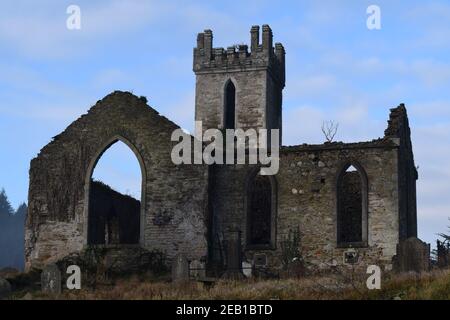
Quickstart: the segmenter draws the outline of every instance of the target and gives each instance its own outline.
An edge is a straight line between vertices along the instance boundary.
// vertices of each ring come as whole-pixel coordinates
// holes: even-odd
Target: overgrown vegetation
[[[84,286],[95,291],[100,286],[108,285],[113,286],[117,279],[126,279],[133,275],[140,277],[160,277],[167,274],[168,270],[166,266],[166,256],[163,252],[156,250],[151,251],[141,248],[129,248],[132,252],[124,260],[124,253],[118,252],[124,249],[101,246],[90,246],[81,252],[70,255],[59,261],[57,264],[60,270],[66,270],[69,265],[78,265],[83,272],[83,278]],[[67,276],[63,272],[62,276]]]
[[[267,280],[225,281],[220,281],[210,289],[206,288],[199,282],[191,282],[183,284],[174,284],[166,280],[145,279],[137,276],[121,280],[111,287],[105,287],[96,290],[86,289],[78,291],[66,291],[60,296],[54,296],[37,293],[32,294],[34,299],[130,299],[134,300],[149,299],[233,299],[304,299],[308,300],[349,299],[442,299],[446,300],[450,299],[450,270],[442,270],[418,275],[413,273],[400,275],[387,275],[382,281],[381,290],[367,290],[364,280],[359,285],[358,290],[342,284],[337,285],[336,281],[341,281],[333,276],[311,277],[296,279]]]

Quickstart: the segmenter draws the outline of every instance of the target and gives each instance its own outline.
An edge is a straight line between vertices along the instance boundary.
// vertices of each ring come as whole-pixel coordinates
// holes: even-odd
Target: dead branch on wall
[[[326,142],[330,143],[333,141],[336,134],[338,130],[339,125],[340,124],[331,120],[329,121],[323,121],[321,129],[326,139]]]

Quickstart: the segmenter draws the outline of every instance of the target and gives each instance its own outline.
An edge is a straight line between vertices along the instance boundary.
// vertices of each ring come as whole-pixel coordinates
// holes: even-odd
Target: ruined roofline
[[[100,108],[108,107],[108,103],[112,100],[117,98],[123,100],[124,103],[129,103],[133,102],[145,108],[143,111],[159,119],[175,129],[181,128],[180,126],[161,114],[147,103],[147,98],[143,97],[144,96],[139,97],[130,92],[126,91],[115,90],[100,100],[97,101],[95,105],[91,106],[86,113],[83,114],[66,127],[62,132],[52,138],[50,142],[42,148],[38,153],[31,161],[33,161],[43,156],[48,152],[50,152],[53,147],[57,146],[60,141],[64,139],[65,136],[70,134],[75,131],[80,131],[84,124],[83,124],[86,119]]]
[[[387,138],[379,138],[371,141],[357,142],[346,143],[342,142],[335,142],[319,144],[310,144],[294,145],[282,146],[279,151],[283,153],[294,152],[319,151],[335,150],[356,149],[384,148],[390,149],[397,148],[399,145],[393,139]]]
[[[111,186],[100,180],[97,180],[93,178],[91,178],[91,181],[92,185],[98,187],[98,188],[115,195],[115,196],[130,200],[132,200],[138,203],[140,203],[140,200],[137,199],[130,195],[122,193],[116,190]]]
[[[401,131],[404,125],[405,125],[409,128],[409,124],[406,107],[402,102],[398,107],[390,109],[390,113],[388,122],[388,126],[386,130],[385,131],[385,136],[394,136],[398,137],[403,133],[399,132]]]
[[[206,72],[220,72],[237,69],[241,71],[259,69],[266,69],[273,70],[272,75],[280,75],[280,83],[284,88],[285,82],[285,49],[281,43],[276,43],[273,47],[273,34],[269,25],[262,25],[262,44],[259,43],[260,30],[260,26],[253,26],[250,31],[251,35],[251,40],[250,53],[248,50],[248,45],[242,44],[235,46],[230,46],[226,48],[213,48],[213,34],[211,30],[207,30],[197,35],[197,45],[194,49],[194,58],[193,69],[196,74]]]
[[[282,146],[280,150],[282,152],[307,151],[334,150],[344,149],[373,148],[399,148],[401,144],[409,143],[403,140],[404,138],[402,130],[406,124],[409,134],[409,124],[405,105],[402,102],[398,107],[390,109],[390,113],[387,127],[384,133],[384,137],[372,140],[373,141],[353,142],[348,143],[340,142],[335,142],[320,144],[307,144],[288,146]]]

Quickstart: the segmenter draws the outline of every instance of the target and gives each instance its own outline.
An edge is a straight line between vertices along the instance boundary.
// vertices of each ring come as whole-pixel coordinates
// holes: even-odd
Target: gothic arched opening
[[[362,246],[367,245],[367,180],[364,170],[358,165],[348,164],[343,169],[339,175],[337,183],[337,243],[341,246]]]
[[[89,186],[88,209],[88,225],[87,244],[94,245],[100,244],[105,245],[134,244],[138,244],[140,240],[140,229],[142,193],[142,170],[141,165],[129,145],[119,140],[116,140],[107,147],[105,151],[101,153],[97,160],[90,176]]]
[[[236,94],[236,90],[235,86],[231,80],[228,80],[225,86],[224,103],[224,128],[227,129],[235,129],[235,124]]]
[[[276,201],[274,181],[268,176],[260,175],[259,173],[251,176],[247,188],[247,247],[252,248],[269,248],[273,247],[275,234],[275,215]]]

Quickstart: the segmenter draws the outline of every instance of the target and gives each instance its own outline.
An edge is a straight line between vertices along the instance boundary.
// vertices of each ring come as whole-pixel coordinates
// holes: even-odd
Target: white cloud
[[[159,1],[148,1],[132,0],[124,1],[116,0],[99,3],[81,0],[77,3],[81,10],[81,30],[67,30],[66,21],[69,15],[65,12],[68,5],[47,1],[39,4],[39,10],[35,10],[35,5],[31,4],[22,6],[22,10],[18,10],[13,6],[4,6],[0,12],[0,41],[17,50],[21,55],[35,59],[59,59],[75,57],[84,55],[112,40],[121,41],[126,45],[126,35],[132,32],[144,31],[146,27],[173,26],[173,29],[186,28],[200,30],[205,27],[212,27],[222,30],[228,30],[221,35],[221,40],[238,40],[237,34],[244,35],[243,29],[238,26],[232,16],[226,14],[218,10],[213,10],[206,7],[194,4],[176,3],[167,3]],[[178,36],[174,33],[174,39]],[[246,41],[248,36],[245,32]]]
[[[100,45],[110,38],[136,30],[154,22],[162,16],[170,15],[170,7],[160,2],[131,0],[126,2],[115,0],[106,2],[98,3],[79,1],[79,5],[81,9],[81,30],[68,30],[66,26],[67,12],[63,3],[47,2],[38,4],[40,10],[36,10],[36,5],[30,4],[21,8],[24,10],[17,10],[13,7],[5,7],[0,13],[0,39],[4,42],[15,48],[22,54],[30,58],[59,58],[76,56],[85,53],[93,47]]]

